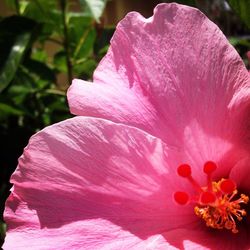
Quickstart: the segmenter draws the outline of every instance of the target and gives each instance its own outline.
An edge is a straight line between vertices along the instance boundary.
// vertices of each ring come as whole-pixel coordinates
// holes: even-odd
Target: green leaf
[[[21,108],[23,108],[22,106],[26,97],[32,93],[35,92],[34,88],[23,85],[21,85],[21,80],[20,78],[20,82],[15,81],[15,85],[13,84],[9,90],[8,88],[8,99],[6,101],[12,100],[11,101],[12,103],[17,106]],[[16,83],[16,82],[20,84],[18,85]],[[29,79],[28,79],[29,81],[31,80]],[[23,76],[22,79],[24,78]]]
[[[13,78],[22,59],[31,37],[31,33],[25,33],[20,35],[19,35],[16,40],[16,41],[12,47],[11,51],[5,64],[1,70],[0,75],[0,93],[7,87]]]
[[[32,51],[31,58],[37,61],[41,62],[46,63],[48,59],[48,56],[47,51],[43,50],[45,49],[39,48],[33,48]]]
[[[97,22],[99,22],[99,20],[103,12],[107,2],[107,0],[80,0],[80,2],[82,6],[87,8],[87,9]]]
[[[0,61],[0,70],[3,65],[7,59],[11,50],[12,47],[16,41],[17,37],[25,33],[31,33],[34,29],[34,28],[37,24],[32,20],[24,17],[18,16],[11,16],[9,17],[3,18],[0,22],[0,56],[1,54]]]
[[[33,19],[38,20],[42,22],[47,21],[49,21],[49,18],[51,18],[51,13],[55,10],[56,10],[57,1],[51,0],[53,1],[43,0],[32,0],[34,1],[29,1],[27,6],[23,14],[24,15]],[[47,20],[45,19],[46,17],[47,19]]]
[[[77,44],[77,46],[75,46],[74,54],[73,55],[74,59],[82,58],[86,58],[86,57],[91,55],[93,52],[94,44],[96,36],[95,30],[93,29],[86,29],[82,36],[79,40]]]
[[[22,1],[18,4],[20,4],[20,14],[23,15],[23,14],[28,6],[29,6],[29,2],[27,1]]]
[[[5,0],[5,2],[7,5],[8,6],[12,8],[15,8],[15,1],[13,0]]]
[[[23,63],[29,73],[34,79],[37,84],[40,80],[44,80],[46,82],[55,83],[56,81],[56,77],[54,72],[44,63],[37,61],[38,60],[27,59]],[[38,84],[37,85],[41,87],[43,87],[42,86]]]
[[[0,238],[1,240],[4,239],[6,231],[6,224],[1,221],[0,222]]]
[[[240,38],[242,37],[229,37],[229,39],[228,37],[229,41],[234,47],[239,46],[243,46],[247,48],[250,48],[250,40],[248,40],[244,37]]]
[[[195,7],[196,7],[196,0],[175,0],[174,2],[190,6]],[[167,2],[168,3],[173,1],[165,0],[167,1],[163,1],[163,2]]]
[[[77,29],[77,27],[81,29],[85,29],[85,28],[93,25],[93,21],[92,17],[90,17],[87,13],[81,12],[80,13],[76,12],[69,12],[67,13],[68,25],[71,26],[76,26],[75,29]],[[75,28],[73,27],[68,27],[71,28]]]
[[[76,60],[88,57],[88,56],[92,55],[95,41],[96,37],[96,33],[93,20],[90,16],[86,16],[86,13],[77,13],[69,12],[68,15],[68,36],[70,37],[69,46],[70,44],[70,49],[72,56],[72,62],[74,66],[75,60]]]
[[[37,24],[32,20],[24,17],[16,16],[12,16],[3,19],[0,23],[0,55],[1,53],[0,62],[0,93],[9,85],[14,77],[17,70],[25,55],[26,50],[28,49],[31,42],[32,36],[34,31]]]
[[[22,15],[26,17],[30,18],[36,21],[37,22],[42,24],[42,29],[39,35],[39,40],[43,42],[44,41],[49,37],[56,34],[62,35],[63,30],[61,12],[58,10],[56,5],[58,1],[52,0],[51,1],[45,0],[32,0],[34,1],[29,1],[27,5],[24,9]]]
[[[237,11],[236,12],[240,17],[245,24],[250,28],[250,14],[249,16],[250,10],[250,0],[228,0],[229,3],[233,10]]]
[[[98,56],[99,61],[102,57],[103,57],[107,50],[109,45],[110,45],[110,41],[114,33],[115,29],[116,28],[111,27],[107,27],[102,30],[101,34],[95,42],[95,49],[94,51]]]
[[[80,61],[75,65],[74,66],[74,73],[80,77],[78,78],[87,79],[91,79],[92,76],[95,68],[96,68],[97,64],[97,62],[93,59],[85,59],[84,61],[83,59],[81,63]]]
[[[66,73],[67,71],[66,59],[66,55],[65,51],[61,50],[62,51],[57,52],[54,57],[53,62],[55,69],[59,71],[59,72],[63,72]]]
[[[18,115],[18,116],[23,114],[23,111],[13,107],[5,103],[0,103],[0,113],[3,114],[14,115]]]

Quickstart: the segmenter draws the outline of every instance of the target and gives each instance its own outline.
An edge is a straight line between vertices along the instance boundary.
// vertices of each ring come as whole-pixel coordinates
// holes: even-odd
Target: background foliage
[[[70,117],[65,96],[65,92],[73,77],[81,78],[87,80],[91,79],[94,70],[100,60],[107,50],[109,41],[115,28],[104,26],[102,15],[106,5],[120,1],[96,0],[49,0],[5,0],[14,14],[0,18],[0,155],[0,247],[4,238],[5,227],[2,216],[5,202],[10,188],[9,179],[17,164],[17,160],[31,135],[46,126]],[[250,21],[250,0],[239,1],[233,0],[226,1],[222,0],[206,1],[185,0],[177,2],[197,7],[207,14],[212,20],[216,22],[239,52],[249,67],[245,53],[250,49],[250,39],[249,35]],[[171,1],[151,1],[154,5],[160,2],[173,2]],[[144,1],[134,0],[133,3],[141,3],[145,5]]]

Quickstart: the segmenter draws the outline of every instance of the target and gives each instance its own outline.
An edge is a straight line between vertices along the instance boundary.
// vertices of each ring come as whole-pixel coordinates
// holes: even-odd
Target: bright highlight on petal
[[[246,214],[246,210],[241,208],[241,204],[247,204],[249,200],[248,196],[242,194],[237,199],[238,191],[236,185],[234,181],[230,179],[222,179],[217,182],[211,180],[211,173],[217,169],[217,166],[214,162],[210,161],[204,164],[203,172],[208,175],[207,182],[207,186],[203,187],[199,186],[198,182],[193,179],[191,175],[191,169],[189,165],[185,164],[180,165],[177,169],[177,173],[182,177],[186,177],[191,184],[192,184],[196,191],[198,190],[198,196],[193,198],[193,202],[197,204],[194,209],[195,214],[199,217],[205,220],[207,226],[216,229],[225,229],[230,230],[234,233],[238,233],[237,225],[237,221],[241,221]],[[183,192],[179,191],[174,194],[175,201],[181,205],[186,205],[189,199],[188,193]]]

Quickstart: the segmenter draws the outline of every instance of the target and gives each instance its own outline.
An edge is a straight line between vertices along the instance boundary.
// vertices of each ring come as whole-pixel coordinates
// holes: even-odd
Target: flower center
[[[191,201],[195,203],[194,211],[197,216],[201,218],[205,221],[207,226],[212,228],[219,229],[227,229],[232,231],[232,233],[237,233],[238,231],[236,223],[237,221],[241,221],[246,214],[245,209],[242,209],[241,206],[248,203],[249,197],[244,194],[239,195],[236,184],[233,180],[229,179],[222,179],[218,181],[212,181],[211,177],[213,172],[217,169],[217,165],[213,161],[209,161],[204,164],[203,172],[207,175],[207,186],[201,187],[197,181],[194,178],[193,180],[191,168],[188,164],[183,164],[178,167],[177,171],[178,175],[182,177],[187,179],[192,185],[196,191],[197,195],[196,195],[190,199],[189,195],[185,192],[179,191],[174,193],[174,197],[175,201],[181,205],[184,205]]]

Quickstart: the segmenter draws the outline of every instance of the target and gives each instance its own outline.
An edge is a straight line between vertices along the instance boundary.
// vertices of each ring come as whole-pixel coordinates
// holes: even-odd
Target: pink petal
[[[99,117],[127,124],[131,124],[144,130],[150,132],[154,131],[154,134],[161,134],[162,129],[165,129],[165,125],[160,123],[156,110],[153,107],[147,100],[141,100],[135,95],[133,95],[129,89],[119,85],[115,86],[91,83],[90,83],[74,79],[68,91],[68,99],[71,111],[74,114],[80,114],[86,116],[90,116]],[[158,122],[158,126],[154,125]]]
[[[235,165],[231,170],[230,172],[230,176],[229,177],[237,183],[238,188],[247,194],[250,194],[249,176],[249,172],[250,168],[249,165],[250,161],[250,157],[249,156],[247,157],[242,159],[238,162]]]
[[[176,4],[160,4],[155,9],[153,18],[146,19],[136,12],[129,13],[119,24],[112,40],[108,54],[103,59],[95,72],[93,85],[75,82],[68,92],[69,104],[73,113],[79,115],[86,115],[111,119],[111,120],[135,126],[161,138],[169,144],[179,147],[183,140],[185,130],[190,130],[194,137],[198,135],[192,130],[199,128],[198,134],[203,137],[189,140],[192,145],[197,144],[205,147],[208,138],[218,138],[233,144],[242,142],[249,130],[242,128],[242,122],[246,106],[249,102],[249,92],[250,80],[249,75],[240,57],[235,50],[229,43],[218,27],[196,9]],[[202,151],[202,160],[208,158],[217,160],[216,154],[210,152],[209,147],[216,145],[215,141],[210,139],[212,144]],[[230,150],[223,144],[213,149],[224,154]],[[199,157],[193,156],[196,164],[200,164]],[[98,93],[98,101],[93,98],[93,93]],[[188,139],[184,138],[186,144]]]
[[[242,230],[237,234],[232,234],[230,235],[228,231],[222,231],[214,230],[207,228],[203,223],[199,226],[194,229],[178,228],[165,233],[163,235],[168,241],[169,244],[179,249],[192,250],[207,250],[236,249],[242,249],[246,250],[250,248],[250,244],[247,230]]]
[[[42,249],[43,245],[47,249],[72,249],[84,246],[88,249],[99,249],[102,245],[105,250],[114,244],[123,245],[127,250],[131,244],[147,244],[147,239],[175,227],[189,227],[199,219],[194,215],[192,206],[188,206],[184,209],[174,203],[172,198],[173,192],[182,187],[187,190],[192,189],[178,178],[172,165],[176,166],[182,155],[167,147],[164,143],[140,130],[99,119],[76,117],[47,128],[32,137],[19,161],[19,165],[11,180],[14,185],[13,191],[6,204],[5,218],[8,228],[4,249],[12,249],[20,246],[20,249]]]
[[[16,249],[25,250],[30,249],[35,250],[48,249],[52,250],[65,249],[65,250],[72,249],[84,249],[88,250],[101,249],[105,250],[132,249],[156,249],[163,250],[167,248],[170,250],[175,248],[169,244],[163,236],[159,235],[155,235],[143,240],[120,227],[113,224],[108,221],[101,219],[90,219],[83,222],[75,221],[70,224],[64,225],[59,230],[54,228],[38,228],[32,227],[28,228],[23,232],[21,233],[17,231],[7,235],[4,249]]]

